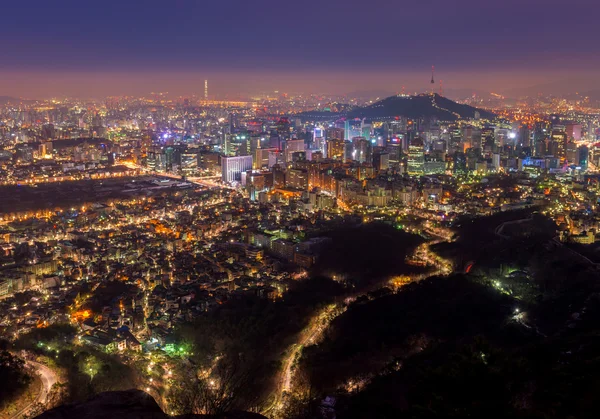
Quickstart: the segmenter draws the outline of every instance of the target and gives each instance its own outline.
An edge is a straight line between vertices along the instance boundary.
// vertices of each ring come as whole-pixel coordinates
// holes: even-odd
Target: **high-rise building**
[[[224,157],[221,159],[222,171],[222,181],[229,183],[241,180],[241,173],[252,169],[253,160],[251,156],[237,156],[235,157]]]
[[[578,150],[577,145],[574,141],[569,141],[566,146],[566,158],[569,164],[577,164],[578,158]]]
[[[424,165],[425,161],[424,152],[424,143],[422,139],[417,137],[417,138],[412,139],[408,147],[408,153],[407,170],[408,174],[413,175],[422,175],[424,172]]]
[[[340,128],[328,128],[325,132],[326,139],[329,141],[334,139],[341,140],[343,141],[345,138],[344,133],[344,129]]]
[[[304,140],[294,139],[296,140],[289,140],[285,141],[284,151],[285,155],[285,160],[288,164],[292,162],[292,154],[298,152],[305,152],[305,145]]]
[[[372,152],[371,142],[367,138],[363,137],[354,137],[352,140],[352,153],[351,157],[353,161],[357,161],[361,163],[367,162],[371,162],[371,156]]]
[[[397,167],[400,165],[402,158],[402,142],[403,138],[395,136],[388,139],[385,148],[389,155],[389,162],[390,166]]]
[[[466,174],[467,172],[467,158],[465,153],[461,152],[457,152],[454,154],[453,163],[453,173],[456,174]]]
[[[329,159],[342,160],[344,159],[345,151],[345,143],[343,139],[335,139],[327,140],[327,156]]]
[[[550,147],[552,155],[560,159],[565,159],[566,155],[567,141],[568,137],[564,126],[554,125],[551,133],[550,140]]]
[[[389,159],[389,153],[382,151],[378,151],[373,154],[373,166],[376,172],[384,171],[388,169],[390,164]]]
[[[304,190],[308,190],[308,171],[305,169],[290,169],[287,173],[286,182],[286,186],[289,187]]]
[[[254,160],[253,164],[254,168],[258,170],[269,167],[269,157],[270,153],[278,151],[274,148],[259,148],[255,150],[254,156]]]
[[[587,170],[588,166],[589,154],[589,150],[587,146],[583,145],[578,148],[578,166],[583,170]]]

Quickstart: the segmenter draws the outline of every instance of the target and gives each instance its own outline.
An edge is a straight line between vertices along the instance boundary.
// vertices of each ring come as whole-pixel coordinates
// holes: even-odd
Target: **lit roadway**
[[[208,188],[215,188],[236,189],[232,187],[218,182],[216,181],[222,177],[219,176],[209,176],[205,177],[185,177],[185,181],[194,184]],[[122,164],[129,168],[139,170],[153,175],[170,178],[175,180],[184,181],[182,176],[164,172],[156,172],[152,171],[145,167],[135,164],[131,162],[122,162],[119,164]]]
[[[26,364],[36,371],[42,383],[42,387],[36,399],[12,416],[11,419],[15,419],[27,416],[31,409],[37,404],[45,404],[49,393],[52,387],[57,381],[57,377],[54,371],[42,364],[32,361],[27,361]]]
[[[284,406],[284,396],[292,390],[295,370],[294,369],[294,364],[300,356],[305,346],[314,344],[331,322],[334,319],[345,311],[345,307],[341,308],[338,304],[333,304],[328,306],[324,309],[312,319],[307,327],[302,333],[298,342],[290,346],[288,351],[283,360],[283,367],[278,380],[278,385],[273,403],[263,411],[264,415],[274,418],[279,416]],[[427,274],[411,276],[413,281],[417,281],[431,276],[440,275],[446,275],[452,272],[452,264],[448,261],[441,258],[430,250],[431,245],[444,241],[444,238],[440,238],[423,244],[415,250],[415,255],[422,259],[430,266],[434,266],[436,270]]]
[[[334,312],[339,308],[337,304],[331,304],[324,309],[310,321],[309,325],[301,334],[299,341],[295,344],[291,345],[283,361],[283,367],[278,380],[278,387],[272,405],[265,409],[264,414],[270,417],[278,417],[283,407],[284,395],[291,390],[294,376],[294,364],[300,356],[302,351],[305,346],[313,344],[328,326],[332,320],[345,310],[341,310],[337,313]]]

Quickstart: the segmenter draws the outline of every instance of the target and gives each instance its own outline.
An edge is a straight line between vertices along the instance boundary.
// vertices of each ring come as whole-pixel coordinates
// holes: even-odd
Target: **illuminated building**
[[[250,154],[250,135],[243,133],[238,134],[227,134],[225,138],[225,147],[224,151],[225,155],[230,156],[246,156]]]
[[[38,152],[39,157],[42,159],[51,157],[53,149],[53,145],[51,141],[47,141],[49,142],[43,142],[39,145]]]
[[[555,125],[551,133],[550,142],[550,150],[552,155],[558,158],[562,159],[566,158],[567,139],[567,134],[565,131],[564,126]]]
[[[373,166],[376,172],[384,171],[388,169],[390,164],[389,153],[380,151],[373,154]]]
[[[285,185],[285,172],[280,165],[275,165],[272,167],[273,179],[273,187],[276,188],[283,188]]]
[[[292,188],[304,190],[308,189],[308,171],[305,169],[290,169],[287,173],[286,186]]]
[[[255,150],[254,157],[254,169],[260,169],[269,167],[269,159],[270,153],[278,151],[273,148],[259,148]]]
[[[584,146],[580,146],[578,149],[578,166],[583,170],[587,170],[588,166],[589,155],[589,151],[588,147]]]
[[[492,155],[492,161],[493,167],[497,170],[501,169],[500,168],[500,154],[496,153]]]
[[[343,139],[332,139],[327,141],[327,156],[329,159],[340,160],[344,160],[345,150],[345,143]]]
[[[222,171],[222,181],[229,183],[236,181],[240,181],[242,172],[245,172],[252,169],[253,160],[251,156],[238,156],[234,157],[224,157],[221,159]]]
[[[564,122],[565,130],[565,131],[568,137],[568,139],[575,141],[580,141],[582,138],[582,125],[578,123],[570,122],[566,122],[565,124]]]
[[[289,164],[292,162],[292,154],[298,152],[305,152],[305,145],[304,140],[295,140],[289,140],[285,141],[284,152],[285,158],[285,162]]]
[[[453,163],[453,173],[456,174],[466,174],[467,172],[467,158],[465,153],[461,152],[457,152],[454,154]]]
[[[399,166],[402,158],[402,137],[393,137],[388,139],[386,146],[386,150],[389,156],[389,165],[396,167]]]
[[[372,149],[370,141],[363,137],[354,137],[352,140],[352,160],[362,163],[369,161],[371,161],[371,151]]]
[[[258,199],[258,194],[263,191],[267,190],[266,183],[266,177],[264,173],[258,172],[249,172],[242,173],[242,175],[246,174],[245,185],[247,191],[248,191],[250,199],[254,200]]]
[[[577,145],[574,141],[569,141],[566,146],[566,157],[567,161],[571,164],[577,164],[577,160],[578,152]]]
[[[481,130],[481,145],[485,152],[490,153],[494,152],[496,150],[495,135],[495,129],[492,127],[486,127]]]
[[[328,128],[325,132],[325,136],[328,141],[331,140],[335,139],[340,140],[344,140],[345,138],[344,133],[344,129],[340,128]]]
[[[181,153],[181,166],[180,166],[182,174],[189,175],[197,171],[199,166],[199,162],[198,151],[193,151],[187,150]]]
[[[408,153],[407,170],[408,174],[413,175],[422,175],[424,172],[424,165],[425,161],[424,152],[424,144],[422,138],[416,138],[410,141],[408,148]]]

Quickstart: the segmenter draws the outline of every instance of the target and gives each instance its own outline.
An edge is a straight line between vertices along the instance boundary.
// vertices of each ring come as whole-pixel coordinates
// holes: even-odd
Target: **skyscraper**
[[[566,159],[567,139],[567,135],[565,131],[565,126],[555,125],[552,130],[550,140],[550,146],[552,154],[556,157],[562,159]]]
[[[422,175],[424,172],[424,165],[425,161],[424,154],[424,143],[422,139],[417,137],[411,140],[408,148],[408,152],[407,171],[410,175]]]
[[[354,137],[352,140],[352,160],[362,163],[371,161],[371,149],[372,151],[371,142],[367,138],[363,137]]]
[[[223,157],[221,161],[222,167],[222,181],[229,183],[241,180],[241,173],[252,169],[252,162],[253,164],[252,156],[238,156],[234,157]]]
[[[578,166],[580,166],[582,170],[587,170],[589,157],[589,150],[587,146],[583,145],[578,148]]]
[[[327,157],[330,159],[343,160],[345,153],[345,143],[343,139],[332,139],[327,141]]]

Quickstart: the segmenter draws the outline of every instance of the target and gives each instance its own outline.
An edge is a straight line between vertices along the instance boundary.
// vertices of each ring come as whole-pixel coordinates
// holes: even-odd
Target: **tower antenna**
[[[434,87],[435,83],[434,76],[434,67],[432,64],[431,77],[431,89],[432,95],[434,92]]]

